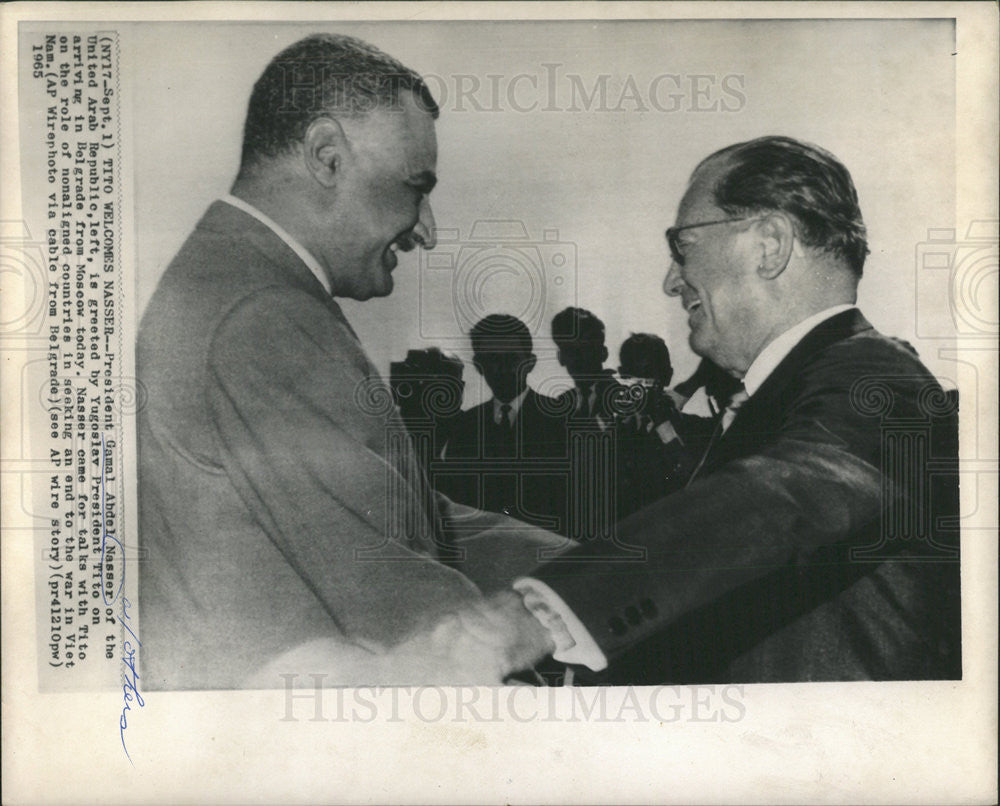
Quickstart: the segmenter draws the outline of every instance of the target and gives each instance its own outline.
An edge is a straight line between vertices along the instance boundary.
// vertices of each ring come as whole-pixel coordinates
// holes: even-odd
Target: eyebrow
[[[425,193],[430,193],[437,183],[437,178],[434,172],[429,170],[425,170],[413,175],[408,178],[408,183],[420,189]]]

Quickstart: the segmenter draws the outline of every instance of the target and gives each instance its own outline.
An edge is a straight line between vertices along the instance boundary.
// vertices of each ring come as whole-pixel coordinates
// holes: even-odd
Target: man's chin
[[[390,295],[394,287],[394,282],[390,274],[386,272],[379,281],[353,295],[353,299],[360,301],[365,301],[373,298],[384,297]]]
[[[700,334],[696,331],[692,331],[689,335],[688,343],[692,351],[700,357],[715,361],[712,346],[707,340],[700,338]]]

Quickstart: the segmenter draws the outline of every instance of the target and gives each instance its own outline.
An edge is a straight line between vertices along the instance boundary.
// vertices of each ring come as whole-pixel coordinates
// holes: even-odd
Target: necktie
[[[729,404],[723,412],[721,420],[722,432],[724,432],[729,428],[736,416],[738,409],[748,400],[749,396],[742,384],[738,391],[734,393]]]
[[[511,421],[510,416],[511,410],[511,406],[505,403],[501,405],[500,409],[501,413],[500,423],[500,427],[505,430],[509,430],[511,426]]]
[[[685,487],[690,485],[704,465],[709,455],[724,433],[728,429],[735,418],[738,409],[750,398],[742,384],[738,391],[734,393],[727,407],[724,409],[710,440],[699,461],[686,482]]]

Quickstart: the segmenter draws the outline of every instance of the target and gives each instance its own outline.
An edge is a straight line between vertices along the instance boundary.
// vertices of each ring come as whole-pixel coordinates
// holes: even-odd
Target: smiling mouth
[[[414,240],[406,233],[396,238],[385,250],[383,256],[383,264],[387,270],[392,271],[398,265],[398,255],[399,251],[408,252],[415,248],[416,244]]]

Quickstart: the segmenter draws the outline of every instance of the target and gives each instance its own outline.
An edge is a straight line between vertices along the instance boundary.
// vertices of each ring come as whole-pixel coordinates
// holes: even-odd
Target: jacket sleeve
[[[390,644],[451,608],[479,597],[479,590],[462,575],[415,548],[409,538],[429,528],[425,504],[396,464],[387,460],[385,412],[380,419],[365,411],[356,394],[368,370],[367,360],[345,322],[310,295],[281,287],[254,292],[226,314],[216,331],[208,355],[208,395],[224,469],[245,503],[289,564],[322,603],[342,632],[350,636]]]
[[[453,501],[441,493],[437,493],[437,500],[443,523],[452,537],[451,541],[460,554],[457,567],[487,593],[510,588],[513,581],[523,576],[539,564],[564,553],[578,544],[568,538],[503,514],[481,510]]]
[[[890,375],[899,368],[836,351],[813,364],[773,429],[759,436],[758,449],[693,482],[687,489],[643,509],[621,524],[616,545],[584,545],[530,575],[546,583],[566,602],[608,656],[612,657],[646,638],[677,623],[744,586],[764,584],[784,568],[824,565],[851,545],[867,542],[877,533],[886,481],[880,468],[880,421],[851,404],[851,383],[863,374]],[[893,390],[898,399],[914,401],[913,390],[904,382]],[[642,558],[626,562],[621,546],[639,548]]]

